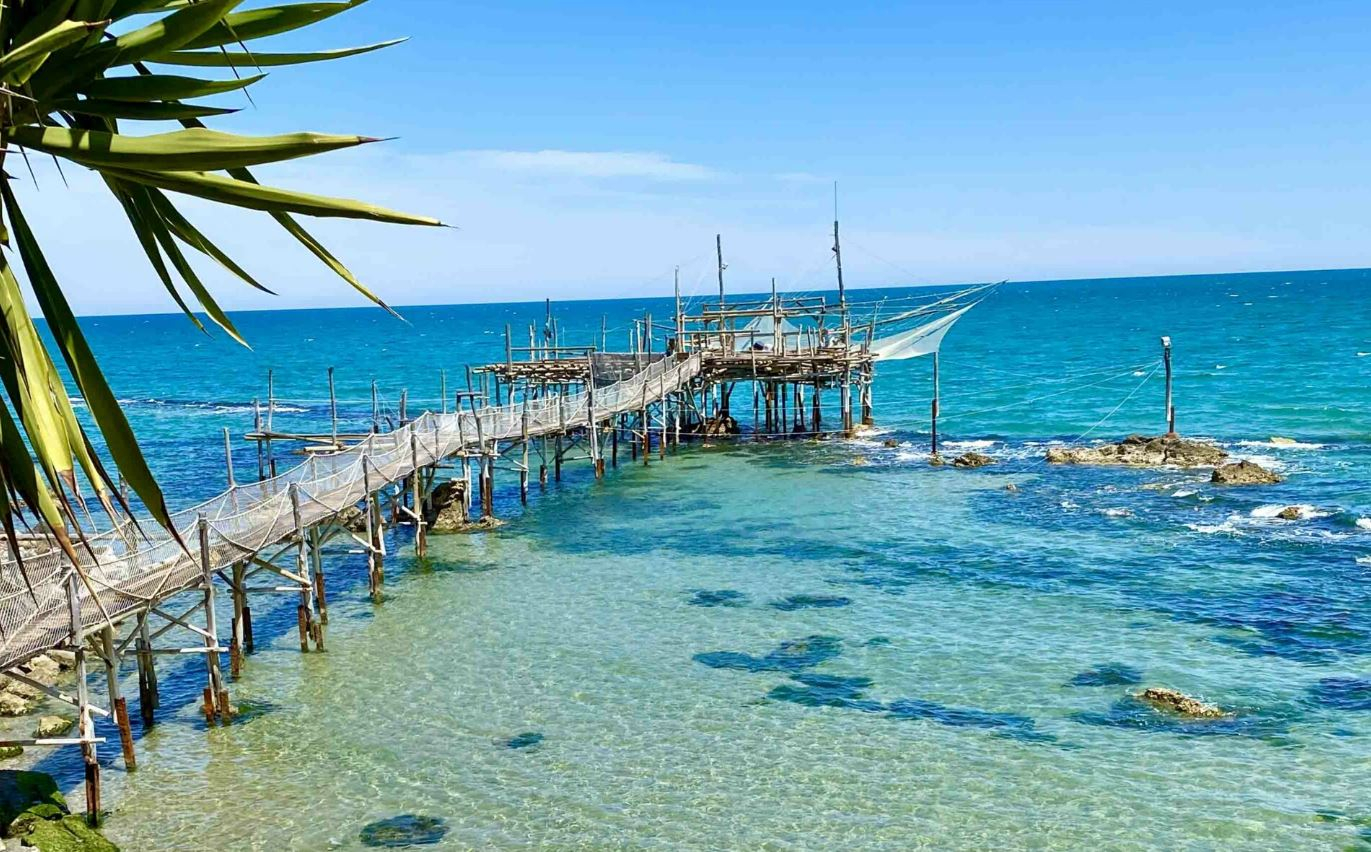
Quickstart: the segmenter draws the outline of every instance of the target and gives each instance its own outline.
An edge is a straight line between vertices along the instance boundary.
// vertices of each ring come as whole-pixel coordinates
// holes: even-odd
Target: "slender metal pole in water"
[[[938,437],[937,424],[939,413],[939,351],[935,349],[933,353],[933,397],[931,405],[931,450],[934,456],[938,454]]]
[[[845,291],[841,260],[841,251],[839,237],[839,230],[837,197],[837,182],[834,181],[834,242],[833,251],[835,255],[839,301],[839,310],[845,312],[846,308],[845,297]]]
[[[334,377],[334,368],[330,367],[327,372],[328,376],[330,404],[331,418],[331,431],[332,443],[334,447],[338,447],[338,422],[337,407]]]
[[[1163,336],[1161,339],[1165,372],[1165,400],[1168,431],[1168,436],[1176,436],[1175,412],[1173,403],[1172,380],[1172,353],[1171,340],[1169,336]]]

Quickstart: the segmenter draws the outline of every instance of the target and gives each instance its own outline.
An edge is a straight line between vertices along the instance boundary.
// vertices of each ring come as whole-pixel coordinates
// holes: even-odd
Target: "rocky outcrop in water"
[[[52,715],[40,717],[34,732],[35,737],[40,738],[58,737],[70,731],[75,726],[75,721],[61,716]]]
[[[426,520],[429,533],[444,534],[466,531],[470,523],[466,505],[466,480],[453,479],[439,484],[431,492]]]
[[[351,532],[362,533],[366,531],[366,518],[364,510],[358,506],[354,505],[346,507],[339,512],[335,519],[336,524]]]
[[[952,463],[954,467],[963,468],[976,468],[996,464],[995,459],[989,456],[973,451],[969,451],[955,458]]]
[[[1283,481],[1283,477],[1262,467],[1254,462],[1243,460],[1235,463],[1226,464],[1215,468],[1211,477],[1211,482],[1215,484],[1230,485],[1245,485],[1276,484]]]
[[[10,841],[16,841],[26,848],[35,848],[44,852],[118,852],[118,848],[85,822],[83,817],[71,814],[65,800],[52,777],[39,772],[4,770],[0,772],[0,835]],[[12,848],[7,842],[5,848]]]
[[[1228,456],[1225,451],[1211,444],[1189,440],[1173,435],[1153,437],[1132,435],[1119,442],[1091,447],[1052,448],[1047,452],[1046,461],[1057,464],[1116,465],[1146,467],[1174,466],[1193,467],[1218,465]]]
[[[1149,687],[1138,693],[1136,697],[1158,709],[1193,718],[1215,719],[1227,717],[1231,715],[1217,706],[1192,697],[1173,689],[1161,687]]]
[[[66,651],[51,651],[32,658],[12,670],[44,685],[53,686],[61,679],[64,673],[74,667],[74,654]],[[28,714],[43,699],[44,693],[36,687],[9,677],[0,677],[0,716],[18,716]]]

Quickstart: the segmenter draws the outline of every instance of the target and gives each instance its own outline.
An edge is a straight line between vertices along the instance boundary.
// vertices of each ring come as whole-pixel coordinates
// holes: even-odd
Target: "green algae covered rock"
[[[30,832],[22,837],[23,845],[47,852],[119,852],[118,848],[96,830],[88,826],[83,817],[68,814],[56,819],[34,820]]]
[[[0,833],[9,836],[9,828],[21,814],[37,806],[51,805],[55,807],[58,813],[64,814],[68,812],[66,802],[52,776],[40,772],[11,770],[0,770]]]
[[[19,838],[23,847],[50,852],[118,852],[118,848],[86,823],[83,817],[70,814],[67,804],[54,779],[45,773],[13,770],[0,770],[0,835],[7,838]]]

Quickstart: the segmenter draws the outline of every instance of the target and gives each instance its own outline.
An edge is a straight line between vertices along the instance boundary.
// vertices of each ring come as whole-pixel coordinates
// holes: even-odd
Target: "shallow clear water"
[[[978,446],[1001,463],[975,472],[926,465],[927,360],[881,365],[876,390],[877,434],[855,440],[692,447],[648,467],[624,465],[598,485],[580,464],[523,510],[503,491],[497,511],[511,523],[493,536],[433,538],[429,560],[414,560],[405,527],[394,532],[384,604],[368,603],[359,555],[329,553],[331,612],[327,654],[299,654],[292,612],[253,604],[259,648],[232,694],[255,714],[231,727],[207,731],[195,705],[201,669],[165,669],[162,720],[138,741],[140,770],[128,775],[106,746],[107,833],[127,848],[358,849],[363,825],[407,812],[447,819],[444,847],[1033,848],[1340,848],[1371,843],[1371,671],[1371,520],[1371,355],[1371,314],[1360,271],[1008,286],[958,325],[943,349],[944,429],[953,449]],[[326,426],[323,367],[336,364],[348,416],[365,419],[372,373],[392,401],[402,375],[417,396],[437,397],[437,368],[503,356],[502,324],[527,329],[541,305],[410,309],[412,328],[361,310],[244,315],[253,354],[198,336],[172,317],[99,318],[91,330],[178,506],[223,486],[219,428],[246,430],[268,366],[277,369],[279,396],[299,400],[280,422]],[[1161,333],[1176,339],[1179,427],[1283,470],[1281,486],[1223,490],[1196,473],[1043,466],[1044,443],[1075,439],[1128,400],[1083,440],[1161,429],[1161,384],[1150,372]],[[1181,724],[1128,701],[1145,684],[1175,687],[1237,711],[1224,722]],[[670,303],[648,300],[561,305],[563,328],[586,333]],[[78,784],[77,756],[60,752],[40,764]],[[1307,520],[1279,521],[1275,507],[1308,504]],[[256,471],[247,446],[237,456],[240,477]],[[130,345],[146,355],[114,361]]]

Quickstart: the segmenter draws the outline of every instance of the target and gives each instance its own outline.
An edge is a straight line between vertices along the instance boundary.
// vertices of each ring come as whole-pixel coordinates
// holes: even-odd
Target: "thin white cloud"
[[[573,151],[546,149],[535,151],[500,150],[477,150],[458,152],[458,156],[480,167],[505,172],[527,173],[560,177],[597,179],[634,178],[664,181],[689,181],[708,180],[720,176],[715,170],[702,165],[677,161],[661,153],[624,151]]]

